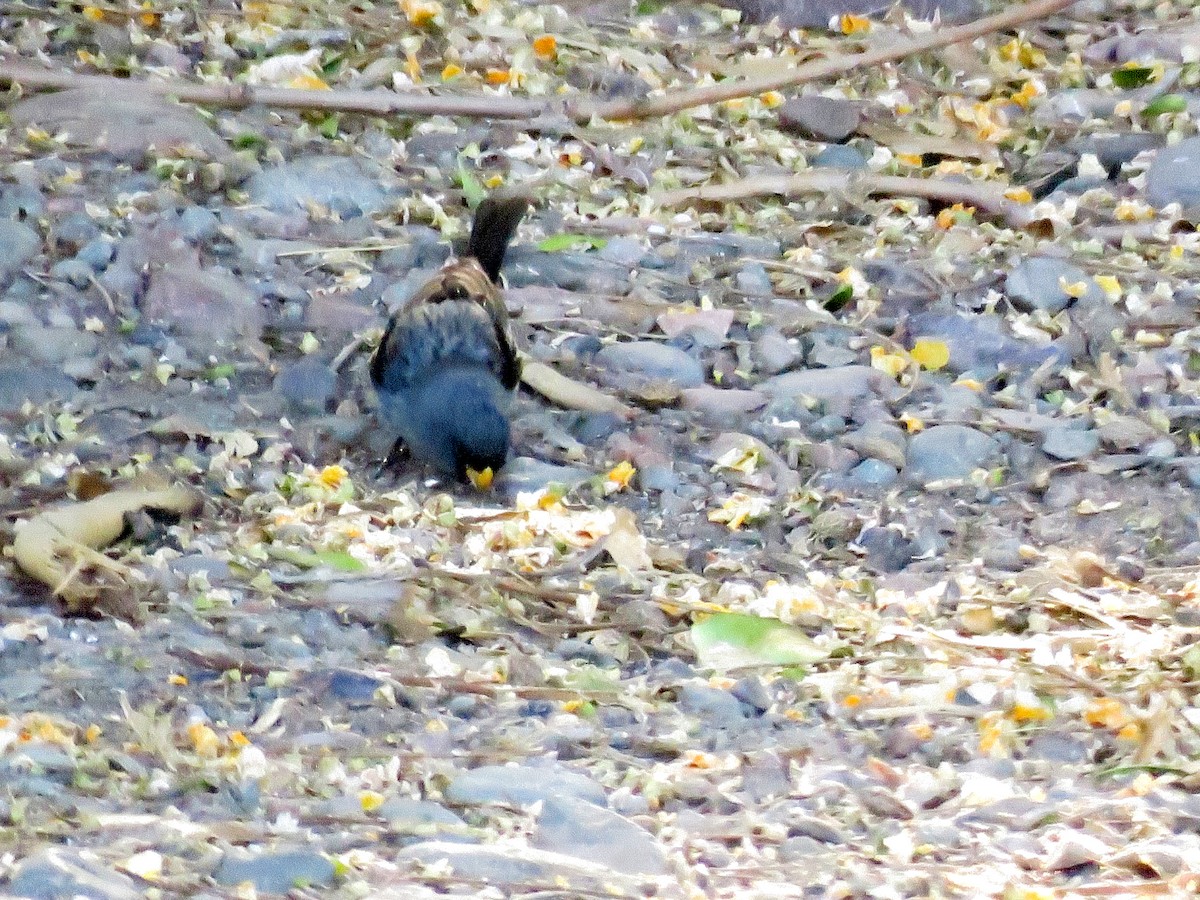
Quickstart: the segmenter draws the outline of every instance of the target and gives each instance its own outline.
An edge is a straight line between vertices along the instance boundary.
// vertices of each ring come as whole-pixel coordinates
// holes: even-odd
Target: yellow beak
[[[489,490],[492,485],[494,477],[494,472],[490,466],[481,471],[477,471],[469,467],[466,470],[467,476],[476,489],[483,491]]]

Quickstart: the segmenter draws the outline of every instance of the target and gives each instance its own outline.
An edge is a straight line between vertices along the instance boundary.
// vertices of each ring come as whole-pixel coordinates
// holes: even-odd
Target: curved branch
[[[17,84],[36,89],[60,89],[80,87],[122,91],[134,86],[193,104],[238,108],[257,104],[277,108],[354,112],[376,115],[400,114],[461,116],[465,118],[529,120],[561,113],[582,125],[595,118],[614,120],[639,120],[657,118],[690,108],[755,95],[890,62],[944,46],[967,41],[1052,14],[1071,5],[1076,0],[1038,0],[1028,3],[1015,3],[1006,11],[957,26],[932,30],[919,36],[849,55],[820,59],[764,77],[740,79],[688,90],[673,90],[662,95],[636,100],[603,101],[585,94],[577,100],[518,98],[479,93],[446,95],[380,90],[339,89],[319,91],[232,84],[195,84],[178,81],[120,79],[110,76],[54,71],[17,60],[0,59],[0,84]]]
[[[663,206],[677,205],[694,200],[732,201],[757,196],[778,195],[786,197],[808,194],[853,194],[916,197],[950,203],[960,202],[1002,219],[1009,227],[1022,228],[1032,220],[1031,206],[1005,197],[1005,188],[998,185],[973,183],[941,178],[925,178],[883,175],[871,173],[822,170],[789,176],[767,176],[665,192],[655,195],[655,200]]]

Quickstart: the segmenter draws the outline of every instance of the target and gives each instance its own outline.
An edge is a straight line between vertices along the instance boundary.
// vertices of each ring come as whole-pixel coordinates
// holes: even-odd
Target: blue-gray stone
[[[934,426],[915,435],[909,444],[905,472],[906,476],[921,482],[967,477],[976,469],[989,465],[999,453],[1000,445],[996,439],[968,426],[952,424]]]
[[[880,487],[889,485],[895,481],[898,476],[898,471],[894,466],[877,459],[869,458],[863,460],[848,473],[848,478],[867,486]]]
[[[41,246],[41,239],[37,232],[23,223],[6,219],[0,219],[0,286],[5,285],[37,253]]]
[[[1042,450],[1054,458],[1067,461],[1087,458],[1096,452],[1100,444],[1100,433],[1093,429],[1085,429],[1067,426],[1058,426],[1050,429],[1046,432],[1042,445]]]
[[[54,224],[50,231],[49,242],[55,249],[61,251],[65,250],[73,253],[77,251],[89,242],[99,236],[100,230],[91,217],[83,213],[76,213],[67,216]]]
[[[551,797],[545,801],[531,842],[535,847],[584,859],[626,874],[659,875],[666,871],[666,862],[664,852],[648,832],[617,813],[571,797]]]
[[[527,805],[557,797],[569,797],[600,806],[607,804],[604,789],[589,777],[558,767],[505,766],[493,765],[479,767],[457,776],[446,788],[444,797],[452,803],[472,805],[498,803],[517,805]]]
[[[184,237],[193,242],[198,243],[208,240],[217,233],[219,222],[217,215],[207,208],[196,206],[189,206],[181,215],[179,221],[180,230]]]
[[[1103,291],[1083,270],[1062,259],[1051,257],[1032,257],[1022,261],[1009,272],[1005,282],[1006,292],[1010,300],[1021,310],[1039,309],[1053,314],[1061,311],[1077,299],[1063,290],[1063,285],[1073,285],[1081,282],[1087,286],[1087,296],[1094,298],[1103,298]]]
[[[1200,180],[1195,176],[1200,169],[1200,137],[1191,137],[1171,146],[1160,149],[1148,169],[1146,179],[1146,191],[1148,202],[1157,207],[1162,207],[1174,202],[1180,203],[1184,209],[1200,205]]]
[[[697,386],[704,383],[704,370],[698,361],[677,347],[653,341],[633,341],[610,344],[602,348],[596,355],[596,362],[614,372],[627,373],[645,378],[666,380],[684,388]]]
[[[773,292],[773,285],[765,268],[759,263],[748,263],[735,275],[735,283],[738,290],[749,296],[759,297],[770,296]]]
[[[281,370],[275,380],[275,388],[284,398],[304,411],[313,412],[322,412],[333,395],[336,385],[336,374],[322,360],[307,358],[291,364]]]
[[[95,276],[95,272],[90,265],[76,257],[60,261],[50,268],[50,276],[55,279],[67,282],[77,288],[85,288]]]
[[[61,848],[52,848],[41,851],[21,861],[11,875],[5,888],[7,895],[35,900],[62,900],[66,898],[85,897],[91,900],[134,900],[143,896],[142,890],[127,876],[103,867],[97,860],[88,859],[75,852]]]
[[[247,185],[250,201],[274,211],[284,213],[306,210],[310,203],[319,204],[346,218],[377,212],[385,205],[388,195],[376,179],[366,172],[354,158],[338,156],[308,156],[262,170],[251,177]]]
[[[0,218],[23,220],[37,220],[45,211],[45,200],[42,194],[34,188],[24,185],[8,185],[0,189]]]
[[[226,854],[212,876],[221,885],[237,885],[250,881],[259,892],[285,894],[297,887],[310,886],[328,886],[333,882],[335,871],[333,864],[320,854],[306,851],[289,851],[245,857]]]
[[[865,169],[868,165],[868,160],[862,153],[853,147],[840,144],[834,144],[825,147],[811,159],[812,167],[854,170]]]

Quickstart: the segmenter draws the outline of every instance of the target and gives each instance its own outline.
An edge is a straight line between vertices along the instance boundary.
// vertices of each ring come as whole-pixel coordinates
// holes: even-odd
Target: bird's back
[[[391,391],[407,390],[450,365],[478,365],[487,369],[509,390],[515,388],[519,376],[511,347],[498,336],[495,321],[476,299],[443,299],[439,301],[410,305],[392,319],[379,352],[372,361],[371,376],[376,386]]]

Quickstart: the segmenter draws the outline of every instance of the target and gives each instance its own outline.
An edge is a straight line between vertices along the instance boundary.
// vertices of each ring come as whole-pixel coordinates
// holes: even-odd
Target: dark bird
[[[447,265],[399,308],[392,316],[370,366],[370,376],[380,401],[382,423],[399,434],[391,458],[402,444],[417,459],[446,474],[486,487],[494,473],[504,464],[510,445],[509,406],[520,377],[520,365],[508,325],[508,315],[498,282],[507,247],[530,203],[525,196],[488,197],[477,207],[465,254]]]

